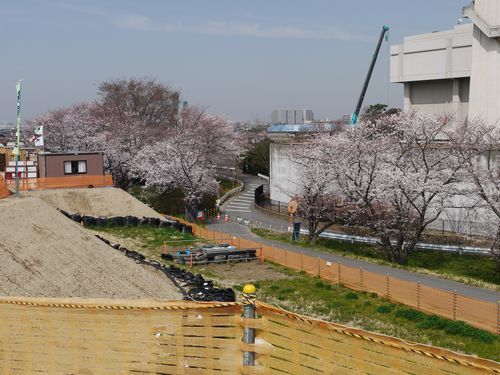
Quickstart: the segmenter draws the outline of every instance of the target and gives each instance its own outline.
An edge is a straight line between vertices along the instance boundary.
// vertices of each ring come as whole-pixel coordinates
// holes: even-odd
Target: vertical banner
[[[22,80],[19,80],[16,85],[17,103],[17,110],[16,133],[16,140],[15,147],[13,151],[15,158],[15,168],[16,190],[16,196],[19,192],[19,177],[18,170],[20,150],[20,142],[21,120],[21,104],[22,84]]]
[[[21,115],[21,98],[22,84],[22,80],[21,80],[17,82],[16,87],[16,93],[17,97],[16,106],[16,138],[15,147],[13,151],[14,156],[15,155],[19,155],[20,154],[19,150],[20,138]]]

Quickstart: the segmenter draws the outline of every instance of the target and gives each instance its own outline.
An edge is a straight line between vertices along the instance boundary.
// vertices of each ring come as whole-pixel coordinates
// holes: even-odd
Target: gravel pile
[[[175,287],[165,275],[158,271],[136,263],[131,259],[112,249],[81,226],[64,216],[44,200],[28,196],[18,198],[12,197],[0,199],[0,295],[11,296],[66,297],[101,298],[144,298],[179,299],[183,298]],[[71,205],[71,197],[83,197],[75,211],[85,212],[84,207],[88,207],[88,213],[94,215],[105,214],[107,209],[112,210],[126,193],[120,194],[118,189],[88,189],[88,194],[77,191],[54,192],[41,192],[47,201],[60,199]],[[135,206],[143,210],[134,214],[153,216],[154,211],[140,206],[130,196],[123,204],[110,214],[115,215],[125,213],[125,207]],[[115,193],[116,197],[109,202],[104,201]]]

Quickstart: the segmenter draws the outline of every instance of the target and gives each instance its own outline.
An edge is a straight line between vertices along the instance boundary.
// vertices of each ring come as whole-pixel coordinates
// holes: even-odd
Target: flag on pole
[[[41,125],[36,128],[34,132],[35,136],[31,139],[34,143],[35,147],[44,147],[43,129],[43,125]]]

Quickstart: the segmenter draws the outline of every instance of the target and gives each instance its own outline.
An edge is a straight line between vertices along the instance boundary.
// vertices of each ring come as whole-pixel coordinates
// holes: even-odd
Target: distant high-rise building
[[[299,124],[303,124],[310,121],[314,121],[314,116],[312,110],[308,109],[299,109],[301,110],[293,109],[285,109],[281,110],[275,110],[272,112],[271,121],[273,125],[280,124],[292,124],[294,125]]]

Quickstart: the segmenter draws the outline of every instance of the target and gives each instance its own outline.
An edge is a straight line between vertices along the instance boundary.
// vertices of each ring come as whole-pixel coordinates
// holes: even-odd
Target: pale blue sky
[[[154,77],[182,91],[184,100],[207,107],[209,112],[223,114],[234,120],[268,119],[273,109],[286,107],[311,108],[317,117],[334,118],[353,111],[382,24],[391,26],[390,43],[400,43],[405,35],[451,28],[460,16],[461,8],[468,0],[310,0],[306,1],[284,0],[52,0],[0,0],[0,34],[2,50],[0,65],[0,121],[15,121],[15,81],[24,77],[23,114],[28,118],[52,109],[95,98],[97,84],[103,80],[126,77]],[[388,85],[388,45],[384,45],[364,104],[386,102],[402,106],[402,89],[397,85]]]

